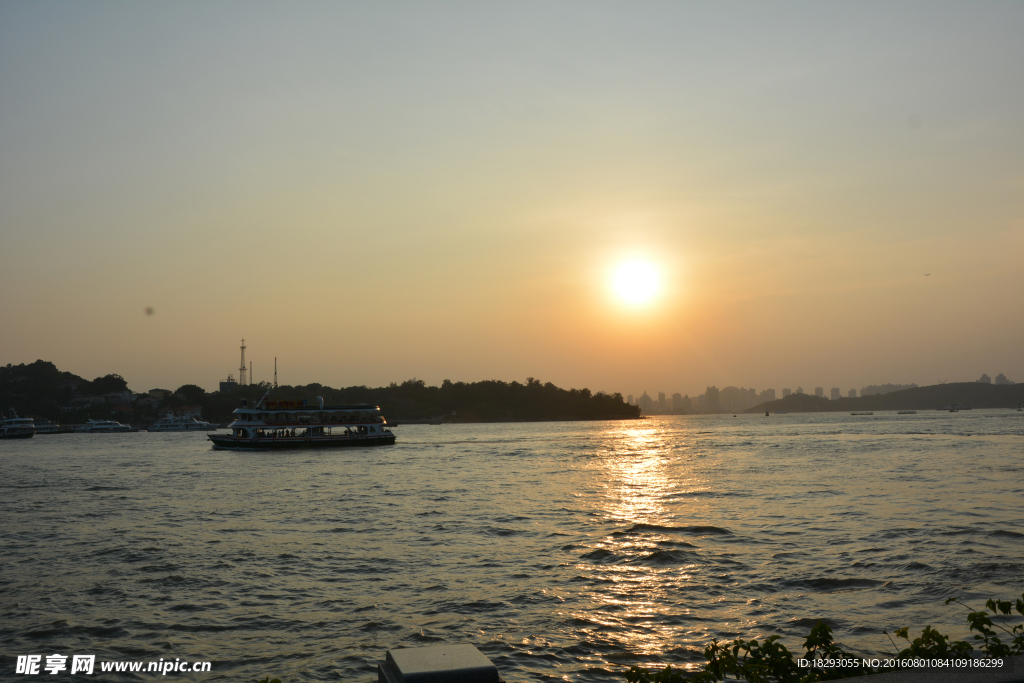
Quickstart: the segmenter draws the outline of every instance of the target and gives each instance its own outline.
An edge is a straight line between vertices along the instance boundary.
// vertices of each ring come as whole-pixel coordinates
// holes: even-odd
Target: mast
[[[274,380],[273,387],[276,389],[278,386],[277,371],[277,360],[275,356],[274,363]]]

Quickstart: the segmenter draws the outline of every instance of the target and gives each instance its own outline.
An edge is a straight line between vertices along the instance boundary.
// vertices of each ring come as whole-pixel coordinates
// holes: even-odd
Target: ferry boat
[[[208,431],[218,428],[210,423],[203,421],[199,421],[192,417],[183,417],[168,415],[151,426],[146,431],[151,432],[186,431]]]
[[[33,419],[29,418],[19,418],[12,407],[9,412],[9,417],[5,419],[0,420],[0,438],[4,439],[23,438],[31,438],[35,435],[36,431]]]
[[[131,426],[120,423],[116,421],[104,420],[96,420],[90,419],[84,425],[80,425],[75,431],[79,433],[103,433],[126,432],[134,431]]]
[[[228,425],[229,434],[208,434],[214,448],[273,449],[386,445],[394,444],[396,439],[378,407],[366,404],[347,406],[325,406],[322,397],[317,397],[317,405],[307,405],[307,401],[264,401],[265,396],[250,408],[244,398],[240,407],[234,410],[235,420]]]

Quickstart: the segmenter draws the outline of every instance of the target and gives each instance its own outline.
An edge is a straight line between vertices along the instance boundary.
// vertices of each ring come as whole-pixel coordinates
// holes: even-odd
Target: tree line
[[[413,379],[376,388],[361,386],[334,388],[315,383],[296,386],[284,385],[270,391],[270,398],[280,400],[305,400],[316,406],[316,396],[323,397],[326,405],[378,404],[391,422],[420,420],[459,422],[530,421],[632,419],[639,418],[639,408],[626,403],[620,393],[592,392],[588,389],[564,389],[529,377],[525,383],[493,380],[469,383],[446,380],[439,386],[427,386],[423,380]],[[15,408],[19,414],[34,414],[58,421],[61,407],[71,405],[76,396],[100,396],[127,390],[127,382],[118,374],[109,374],[90,381],[66,371],[60,371],[53,363],[38,360],[30,364],[0,366],[0,409]],[[150,422],[160,411],[191,405],[201,406],[204,420],[221,423],[229,422],[241,399],[247,399],[251,405],[271,388],[265,383],[240,386],[228,392],[207,392],[196,384],[185,384],[161,398],[160,406],[146,410],[136,409],[132,422]],[[113,406],[103,403],[82,409],[95,417],[109,417]]]

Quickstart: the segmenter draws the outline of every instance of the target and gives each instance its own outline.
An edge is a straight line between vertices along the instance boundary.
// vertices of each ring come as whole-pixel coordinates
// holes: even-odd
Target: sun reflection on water
[[[684,538],[678,530],[684,526],[703,523],[693,518],[701,513],[685,495],[706,487],[706,482],[687,465],[692,459],[688,434],[659,421],[610,427],[603,437],[603,448],[591,466],[601,471],[598,508],[614,531],[590,543],[577,568],[591,585],[584,601],[586,608],[572,613],[582,637],[623,651],[623,656],[659,657],[690,638],[684,636],[702,628],[686,598],[688,590],[698,584],[705,563],[692,539]]]

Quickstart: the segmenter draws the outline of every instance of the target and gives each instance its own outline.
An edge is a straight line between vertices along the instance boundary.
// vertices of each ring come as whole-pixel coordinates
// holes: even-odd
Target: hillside
[[[1000,385],[965,382],[911,388],[886,394],[833,400],[806,394],[794,394],[779,400],[763,403],[744,411],[748,413],[781,412],[843,412],[917,410],[933,410],[955,403],[961,403],[965,408],[982,409],[1016,408],[1019,403],[1024,403],[1024,384]]]

